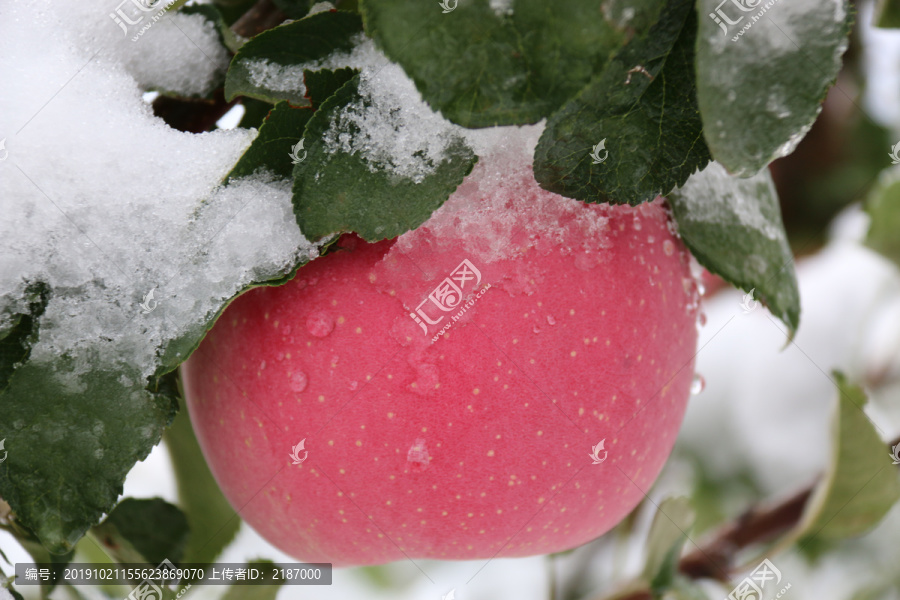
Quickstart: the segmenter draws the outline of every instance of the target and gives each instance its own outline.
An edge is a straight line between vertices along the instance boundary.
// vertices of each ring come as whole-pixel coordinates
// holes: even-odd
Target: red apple
[[[231,304],[183,370],[187,404],[203,451],[220,486],[239,514],[269,542],[300,560],[349,565],[377,564],[410,557],[449,559],[523,556],[560,551],[581,545],[609,530],[633,509],[653,483],[670,452],[683,416],[692,380],[697,293],[685,247],[672,232],[663,200],[635,207],[584,204],[539,189],[528,168],[498,173],[481,163],[441,210],[420,228],[395,240],[369,244],[349,235],[341,239],[340,249],[310,263],[286,286],[250,290]]]

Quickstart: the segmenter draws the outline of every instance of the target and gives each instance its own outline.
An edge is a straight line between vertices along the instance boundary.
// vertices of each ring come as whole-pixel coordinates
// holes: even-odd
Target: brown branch
[[[709,543],[681,558],[678,568],[681,574],[692,579],[711,578],[727,583],[734,565],[736,555],[741,550],[753,544],[771,541],[796,526],[802,517],[807,503],[818,482],[816,482],[782,501],[771,505],[751,508],[739,517],[736,521],[721,528]],[[632,592],[613,596],[617,600],[645,600],[651,597],[646,590],[639,589]],[[900,444],[900,438],[891,442],[891,447]]]
[[[802,517],[808,500],[818,483],[817,482],[782,501],[768,506],[754,507],[745,512],[734,522],[722,528],[711,541],[699,549],[684,556],[679,563],[679,572],[691,578],[713,578],[723,581],[727,581],[736,556],[739,551],[753,544],[771,541],[796,526]],[[900,438],[890,442],[892,446],[900,444]]]
[[[734,558],[738,551],[753,544],[772,540],[794,527],[800,520],[807,502],[813,490],[812,486],[795,494],[782,502],[766,507],[753,507],[740,516],[736,521],[722,528],[713,540],[704,547],[689,553],[680,560],[679,571],[683,574],[694,579],[703,578],[714,578],[726,582]]]
[[[284,22],[288,17],[274,4],[272,0],[259,0],[231,26],[232,30],[237,34],[248,39],[264,31],[272,28]]]

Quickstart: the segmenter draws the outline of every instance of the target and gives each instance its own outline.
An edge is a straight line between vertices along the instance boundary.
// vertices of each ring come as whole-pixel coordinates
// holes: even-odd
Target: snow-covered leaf
[[[93,528],[91,534],[113,559],[121,563],[147,563],[158,564],[167,559],[175,563],[180,562],[190,533],[187,519],[179,508],[159,498],[146,499],[124,498],[113,510],[103,522]]]
[[[693,66],[696,23],[691,0],[676,0],[667,5],[656,24],[642,37],[636,37],[576,96],[550,117],[535,153],[535,177],[544,189],[584,201],[638,204],[667,193],[709,162],[709,154],[703,140],[701,123],[696,103]]]
[[[8,309],[11,314],[0,314],[0,394],[5,390],[16,367],[26,362],[30,353],[30,349],[36,335],[36,323],[45,309],[49,298],[49,291],[45,285],[39,283],[30,286],[24,291],[19,310],[12,308]]]
[[[240,527],[241,521],[222,493],[209,468],[194,434],[187,411],[181,411],[164,434],[164,440],[170,456],[177,484],[179,506],[185,511],[191,534],[184,549],[183,562],[209,563],[215,560],[227,544],[231,542]]]
[[[866,245],[879,252],[900,267],[900,207],[900,171],[885,171],[867,198],[866,209],[870,217],[870,224],[865,241]]]
[[[354,231],[370,242],[395,237],[421,224],[445,201],[470,171],[476,160],[475,155],[457,131],[422,103],[410,105],[406,100],[415,90],[404,90],[405,79],[399,67],[387,65],[373,73],[361,73],[342,86],[337,93],[324,102],[307,125],[304,136],[306,157],[294,167],[293,198],[298,224],[308,239],[318,240],[335,233]]]
[[[0,492],[26,526],[30,527],[52,553],[68,552],[93,523],[114,504],[121,491],[124,478],[135,462],[145,459],[174,414],[176,406],[168,396],[147,392],[138,369],[122,365],[117,368],[96,366],[87,377],[62,379],[57,374],[68,361],[61,357],[56,365],[29,362],[17,368],[3,396],[3,426],[0,435],[6,439],[7,460],[0,467]]]
[[[454,123],[467,127],[533,123],[549,115],[582,88],[603,65],[611,54],[624,44],[634,25],[640,25],[640,20],[630,22],[635,13],[617,3],[618,9],[608,19],[601,4],[593,0],[571,0],[564,2],[537,0],[448,0],[443,11],[440,3],[417,0],[366,0],[361,3],[367,33],[374,38],[390,59],[402,65],[429,104]],[[657,0],[642,3],[651,7],[662,3]],[[640,11],[641,17],[648,12],[649,7]]]
[[[248,286],[282,281],[319,251],[302,237],[292,211],[290,185],[264,176],[242,178],[223,188],[218,185],[256,135],[247,130],[217,131],[195,136],[174,130],[155,118],[140,93],[148,81],[205,83],[218,69],[197,47],[222,49],[214,27],[198,15],[176,13],[149,25],[133,43],[105,13],[90,5],[70,2],[33,19],[33,9],[16,3],[5,7],[0,32],[6,60],[0,62],[0,77],[8,82],[0,112],[0,131],[10,132],[0,164],[0,322],[2,357],[19,363],[11,373],[4,361],[0,435],[9,457],[0,465],[0,495],[8,502],[18,523],[28,528],[51,552],[64,553],[115,504],[131,466],[148,455],[174,414],[176,403],[170,372],[190,354],[225,305]],[[153,54],[153,60],[136,61],[142,50]]]
[[[761,0],[698,0],[699,26],[696,63],[698,100],[703,119],[705,137],[714,158],[735,174],[749,176],[759,171],[773,160],[791,153],[815,120],[828,89],[834,82],[841,65],[841,57],[847,46],[851,20],[847,0],[784,0],[772,3]]]
[[[720,164],[713,162],[707,168],[691,177],[683,187],[668,196],[681,236],[691,252],[704,267],[736,286],[748,292],[755,289],[752,302],[759,299],[794,332],[799,325],[800,307],[798,286],[791,252],[782,221],[774,184],[767,170],[747,179],[730,176]]]
[[[236,38],[226,26],[219,11],[211,5],[184,7],[176,11],[174,6],[168,8],[164,17],[156,21],[152,20],[160,13],[138,11],[131,16],[138,21],[118,43],[115,48],[108,48],[101,56],[110,51],[123,63],[145,91],[150,90],[173,96],[209,98],[222,86],[228,65],[230,54],[238,45]],[[134,11],[134,4],[128,3],[121,9],[127,13]],[[95,25],[98,37],[107,32],[104,28]],[[173,62],[179,63],[177,68],[172,67]],[[165,6],[161,1],[155,6]]]
[[[236,52],[241,47],[242,43],[228,25],[218,7],[214,4],[194,4],[182,7],[179,11],[183,14],[199,14],[210,23],[214,27],[223,46],[232,52]]]
[[[832,458],[826,475],[808,502],[803,516],[792,537],[810,539],[821,541],[838,540],[861,535],[876,525],[900,498],[900,481],[888,449],[864,411],[868,399],[861,388],[848,382],[844,375],[834,371],[833,377],[838,387],[838,402],[832,427],[833,445],[831,451]]]
[[[258,35],[242,46],[232,60],[225,80],[225,97],[229,100],[241,95],[271,102],[286,100],[299,106],[308,105],[303,72],[344,66],[363,29],[359,15],[346,12],[334,11],[317,13],[296,21],[273,28]]]
[[[291,179],[295,160],[304,153],[301,142],[306,125],[316,109],[345,83],[351,79],[358,71],[348,68],[334,70],[306,71],[304,77],[307,90],[306,95],[312,107],[294,107],[286,101],[279,102],[269,113],[259,130],[259,134],[226,178],[226,182],[235,179],[253,174],[261,170],[270,172],[283,179]]]

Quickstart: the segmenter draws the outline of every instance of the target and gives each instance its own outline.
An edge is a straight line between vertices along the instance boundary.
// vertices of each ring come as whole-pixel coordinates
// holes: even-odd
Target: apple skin
[[[524,556],[562,551],[584,544],[611,529],[635,507],[650,488],[671,451],[684,414],[693,376],[698,298],[686,248],[668,227],[668,210],[660,199],[637,207],[579,204],[567,213],[586,211],[606,224],[598,252],[568,251],[547,235],[511,259],[471,262],[481,270],[480,295],[459,321],[432,343],[434,327],[425,334],[409,314],[472,251],[463,241],[429,231],[429,221],[408,238],[370,244],[345,235],[338,250],[308,264],[286,286],[254,288],[233,301],[182,370],[187,404],[199,442],[217,481],[233,507],[262,537],[298,560],[346,566],[379,564],[406,558],[465,559]],[[534,187],[521,201],[564,199]],[[601,439],[605,443],[597,465],[590,455]],[[296,465],[290,455],[301,439],[305,443]]]

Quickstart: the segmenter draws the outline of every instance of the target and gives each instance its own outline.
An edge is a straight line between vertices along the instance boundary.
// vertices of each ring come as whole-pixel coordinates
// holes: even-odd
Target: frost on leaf
[[[669,197],[680,235],[693,254],[704,267],[745,291],[755,288],[758,298],[794,332],[799,324],[799,295],[792,255],[784,229],[773,181],[767,170],[747,179],[732,176],[719,164],[714,162],[692,177]]]

